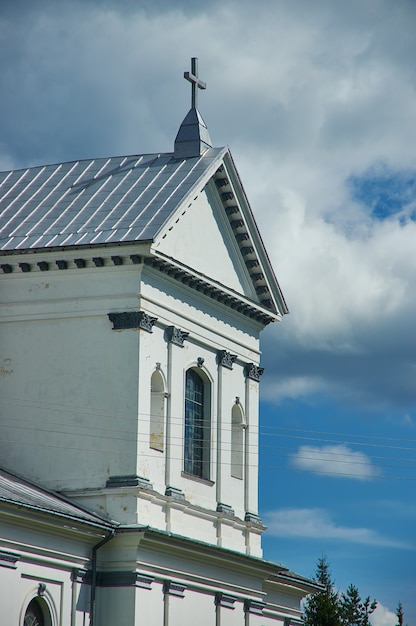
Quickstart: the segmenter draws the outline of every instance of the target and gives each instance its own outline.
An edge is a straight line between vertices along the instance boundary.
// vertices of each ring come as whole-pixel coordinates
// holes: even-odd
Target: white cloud
[[[372,626],[397,626],[397,618],[396,614],[384,606],[379,602],[376,609],[370,617],[370,622]]]
[[[271,341],[264,341],[265,391],[269,398],[300,397],[328,391],[356,402],[413,405],[416,400],[414,377],[416,342],[413,326],[415,306],[416,257],[413,253],[416,225],[392,219],[379,223],[350,195],[349,178],[382,166],[394,172],[415,168],[416,126],[414,122],[416,68],[411,61],[416,55],[414,32],[415,2],[392,3],[388,1],[334,3],[327,0],[289,2],[278,0],[254,3],[228,0],[208,4],[158,1],[137,9],[135,2],[69,2],[57,12],[53,2],[42,2],[29,14],[10,2],[2,17],[4,71],[0,78],[2,97],[0,104],[0,165],[6,168],[56,160],[172,149],[174,137],[189,104],[189,90],[182,77],[192,55],[200,56],[200,73],[208,86],[199,103],[215,145],[230,145],[292,314],[270,332]]]
[[[357,528],[337,525],[325,510],[316,508],[307,509],[286,508],[270,512],[264,518],[267,525],[269,534],[278,537],[305,538],[312,539],[344,541],[358,544],[373,545],[383,547],[410,549],[408,545],[399,541],[384,537],[372,529],[364,528]]]
[[[292,465],[296,468],[302,470],[321,473],[335,477],[352,478],[360,480],[368,479],[380,475],[380,471],[372,465],[370,458],[363,453],[355,451],[345,445],[340,445],[312,446],[305,445],[300,447],[296,453],[291,456]]]

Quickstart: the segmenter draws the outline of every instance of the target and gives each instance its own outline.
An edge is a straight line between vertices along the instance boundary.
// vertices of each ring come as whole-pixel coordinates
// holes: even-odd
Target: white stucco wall
[[[83,626],[88,621],[90,601],[90,586],[76,581],[75,571],[84,571],[88,566],[92,545],[100,540],[102,535],[91,528],[80,532],[75,530],[76,524],[63,520],[20,510],[16,509],[12,516],[0,509],[0,603],[3,623],[22,626],[25,612],[31,600],[39,597],[45,604],[52,620],[51,626]],[[15,556],[17,560],[13,565],[1,558],[2,554]],[[67,526],[72,525],[72,532]]]
[[[76,268],[68,251],[68,270],[56,270],[51,255],[49,272],[15,273],[2,277],[1,340],[3,374],[0,378],[2,405],[0,451],[5,467],[28,476],[48,488],[65,491],[90,508],[124,523],[141,523],[259,555],[258,533],[247,542],[243,526],[220,524],[216,509],[218,503],[228,505],[242,521],[246,511],[257,513],[257,476],[256,445],[258,413],[258,383],[244,379],[245,363],[259,361],[258,338],[260,328],[258,324],[154,269],[131,263],[128,256],[122,266],[114,266],[108,257],[103,267],[94,267],[90,258],[85,268]],[[184,407],[185,373],[191,367],[196,367],[208,382],[211,422],[209,480],[195,479],[183,473]],[[231,476],[231,411],[237,397],[248,426],[244,434],[248,442],[245,470],[241,479]],[[152,448],[150,440],[151,377],[157,370],[166,389],[163,451]],[[113,330],[108,313],[140,310],[157,319],[151,332],[137,329]],[[100,493],[110,476],[135,476],[147,479],[158,496],[110,490],[104,496]],[[174,326],[189,334],[181,347],[168,342],[165,329]],[[166,505],[166,487],[173,487],[183,493],[187,506]],[[232,371],[218,364],[218,350],[225,350],[237,356]],[[213,512],[207,517],[202,510]]]
[[[167,224],[155,245],[155,249],[179,261],[184,264],[242,294],[250,295],[255,298],[255,293],[246,268],[243,262],[233,233],[217,194],[207,186],[194,196],[193,201],[183,208],[172,223]]]
[[[0,334],[1,359],[10,373],[0,377],[0,391],[2,398],[2,440],[0,451],[4,465],[54,489],[103,486],[109,475],[134,473],[136,464],[138,333],[119,337],[112,329],[106,313],[120,307],[127,309],[137,304],[138,271],[124,274],[122,285],[113,271],[102,268],[102,273],[70,269],[65,273],[57,271],[16,275],[9,281],[3,281]]]

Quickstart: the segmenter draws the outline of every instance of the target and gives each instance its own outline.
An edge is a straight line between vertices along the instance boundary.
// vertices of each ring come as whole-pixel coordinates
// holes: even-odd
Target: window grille
[[[209,479],[209,455],[210,423],[208,414],[206,386],[201,376],[195,370],[191,369],[186,372],[185,397],[184,471],[189,474],[203,478]]]

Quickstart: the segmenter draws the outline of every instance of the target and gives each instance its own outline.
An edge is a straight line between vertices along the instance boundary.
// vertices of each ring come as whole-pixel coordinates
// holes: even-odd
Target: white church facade
[[[203,88],[194,58],[191,71],[184,75],[192,84],[192,107],[181,126],[172,153],[93,159],[0,173],[1,320],[0,329],[0,592],[2,612],[11,626],[132,626],[145,625],[258,626],[300,623],[302,598],[316,588],[312,582],[262,557],[261,536],[265,529],[258,514],[258,391],[261,374],[259,338],[262,329],[288,311],[228,148],[214,148],[197,107],[197,88]]]

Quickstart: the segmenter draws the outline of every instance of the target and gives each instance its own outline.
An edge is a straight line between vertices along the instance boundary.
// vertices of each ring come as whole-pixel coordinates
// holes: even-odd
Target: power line
[[[401,438],[383,437],[371,435],[363,435],[347,433],[343,433],[327,431],[320,431],[308,429],[301,429],[282,427],[270,426],[266,426],[267,429],[297,432],[338,436],[352,437],[353,436],[359,438],[367,438],[380,440],[391,441],[400,441],[415,442],[416,444],[416,439]]]
[[[247,467],[252,467],[262,469],[285,471],[302,471],[310,473],[333,476],[342,476],[358,478],[377,479],[389,479],[408,481],[416,480],[416,477],[380,475],[375,474],[373,475],[353,473],[329,471],[307,468],[286,467],[270,465],[260,465],[257,463],[249,463]],[[52,445],[44,442],[39,443],[29,442],[24,442],[12,440],[3,440],[4,443],[15,444],[27,446],[32,446],[37,448],[44,447],[49,449],[70,450],[80,453],[111,454],[115,456],[119,455],[124,457],[129,456],[137,457],[136,452],[117,451],[111,450],[105,450],[94,448],[82,448],[78,447]],[[140,453],[140,458],[154,458],[154,454],[146,454]],[[171,456],[171,460],[183,462],[182,456],[176,457]],[[231,467],[233,464],[230,462],[221,462],[222,465]],[[397,466],[392,466],[401,469],[413,469],[411,468],[404,468]]]
[[[134,433],[126,430],[122,431],[114,429],[100,428],[89,426],[85,426],[73,425],[74,432],[67,430],[57,429],[53,430],[56,435],[81,436],[85,438],[90,437],[96,439],[109,439],[113,441],[119,441],[127,443],[131,443],[131,435],[137,435],[136,444],[147,443],[149,433],[141,431]],[[279,449],[288,452],[301,452],[302,448],[299,449],[291,447],[283,446],[267,445],[260,442],[259,446],[255,443],[249,446],[255,450],[259,447],[262,450],[274,450]],[[48,423],[49,428],[29,427],[16,425],[16,419],[9,428],[16,430],[32,430],[38,433],[46,432],[50,432],[50,426],[62,426],[62,424],[56,423]],[[316,452],[322,455],[331,456],[339,458],[353,457],[357,452],[351,451],[351,453],[329,451],[315,448]],[[373,456],[372,459],[385,460],[396,460],[416,463],[416,459],[389,457],[383,456]],[[370,465],[389,466],[384,464],[375,464],[370,461],[360,460],[351,461],[343,460],[342,462],[360,465]],[[182,445],[183,441],[183,436],[179,436],[171,435],[172,445]],[[95,432],[90,433],[85,433],[76,432],[80,428],[87,428]],[[108,434],[104,435],[103,433],[115,433],[119,435],[123,433],[130,436],[129,438],[123,437],[118,437],[113,434]],[[309,457],[297,454],[297,458],[303,458],[317,461],[316,457]],[[409,450],[409,448],[394,446],[394,449],[403,450]],[[231,441],[223,442],[223,446],[227,445],[231,447]],[[31,422],[31,420],[16,418],[20,421]],[[320,458],[321,462],[327,460]],[[312,453],[314,449],[307,451]],[[327,459],[329,463],[333,459]],[[379,446],[390,448],[389,446]]]
[[[293,432],[297,433],[301,432],[315,434],[352,437],[361,439],[365,439],[385,441],[401,441],[412,442],[416,440],[410,439],[387,437],[382,437],[370,435],[358,435],[350,433],[339,433],[328,431],[317,431],[310,429],[294,429],[275,426],[261,426],[258,430],[251,425],[252,432],[256,435],[256,429],[259,436],[276,437],[283,437],[308,441],[314,441],[328,443],[381,447],[400,450],[416,451],[416,447],[390,446],[375,443],[339,440],[335,439],[324,439],[320,437],[309,437],[289,434]],[[142,412],[135,415],[125,412],[128,417],[120,417],[119,411],[115,413],[109,410],[56,403],[43,403],[42,401],[41,405],[45,404],[55,408],[59,406],[58,410],[74,414],[74,410],[79,409],[87,411],[90,414],[102,417],[107,413],[107,417],[113,420],[118,419],[126,420],[132,423],[140,422],[140,417],[149,418],[151,414]],[[184,419],[182,415],[178,416],[173,415],[169,418],[172,424],[178,423],[182,424]],[[100,425],[100,429],[115,433],[128,431],[122,431],[118,428],[108,428]],[[79,423],[73,426],[79,429],[83,428],[97,429],[96,425],[89,426]],[[22,418],[8,418],[14,421],[17,420],[33,423],[34,419]],[[232,427],[222,423],[222,430],[229,432]],[[48,424],[55,425],[61,425],[56,422],[48,422]],[[270,431],[282,431],[287,434],[281,434],[281,432],[268,432]],[[33,403],[28,406],[37,406],[37,403]]]
[[[292,458],[292,462],[298,460],[309,460],[316,463],[339,463],[363,466],[384,467],[390,467],[413,470],[411,466],[397,465],[397,462],[402,462],[414,463],[415,459],[405,458],[399,458],[388,456],[374,456],[370,460],[360,459],[358,460],[353,458],[357,452],[351,451],[351,454],[314,448],[309,451],[286,446],[267,445],[260,442],[260,451],[266,450],[283,450]],[[105,435],[102,433],[110,433],[121,434],[120,431],[111,429],[102,429],[98,430],[94,427],[84,427],[94,431],[91,433],[80,433],[84,439],[87,437],[97,440],[97,435],[100,440],[108,439],[121,442],[126,445],[132,442],[131,435],[135,434],[137,438],[133,444],[139,446],[148,445],[149,432],[144,432],[132,433],[129,431],[123,431],[128,437],[118,437],[113,434],[109,435]],[[65,435],[69,437],[80,437],[79,426],[74,426],[74,432],[60,429],[55,429],[55,435]],[[45,429],[39,427],[28,429],[27,427],[17,426],[14,419],[12,428],[22,430],[33,430],[37,433],[50,432],[50,423],[48,424],[49,428]],[[183,442],[183,436],[171,436],[171,447],[182,448]],[[248,453],[252,456],[256,456],[258,451],[256,442],[248,448]],[[231,452],[232,448],[232,441],[227,441],[222,443],[224,452]],[[396,461],[395,465],[384,463],[373,463],[374,458],[380,461]],[[269,458],[271,456],[276,457],[282,455],[266,453]],[[300,452],[311,452],[314,456],[308,456]],[[394,449],[404,450],[409,448],[402,448],[395,446]],[[314,454],[314,450],[319,454],[319,458]],[[311,467],[305,469],[311,472]],[[334,458],[321,458],[326,456]],[[294,451],[296,454],[289,454]],[[124,449],[123,454],[127,454]],[[121,454],[121,452],[116,452],[116,454]],[[62,424],[54,424],[60,426]]]
[[[136,414],[132,415],[131,411],[123,411],[118,408],[115,410],[102,407],[95,407],[63,403],[41,400],[25,399],[3,396],[1,400],[9,400],[17,404],[21,404],[39,408],[52,407],[56,410],[71,413],[84,411],[88,414],[100,416],[106,416],[112,419],[117,419],[131,421],[137,421],[139,416],[149,417],[151,413],[140,412]],[[283,431],[289,433],[309,433],[315,435],[319,435],[343,437],[354,437],[358,439],[365,439],[387,441],[403,441],[416,443],[416,439],[389,437],[381,437],[377,435],[363,435],[352,433],[343,433],[310,429],[304,429],[265,425],[261,431],[264,435],[277,436],[275,432],[268,431]],[[183,420],[183,415],[172,415],[170,420]],[[287,437],[295,437],[295,435],[288,434]]]

